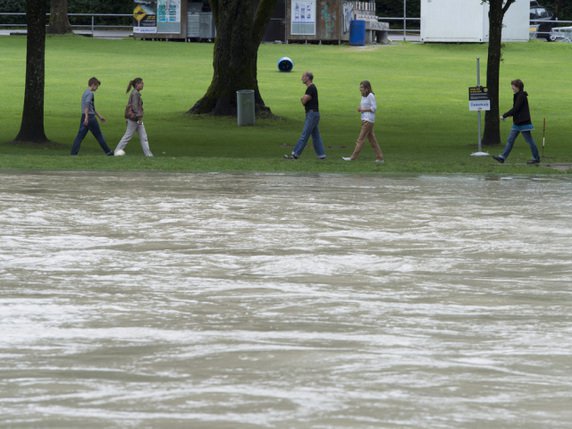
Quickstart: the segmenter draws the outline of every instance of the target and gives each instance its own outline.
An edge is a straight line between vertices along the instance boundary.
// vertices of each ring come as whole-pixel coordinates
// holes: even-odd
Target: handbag
[[[130,103],[128,103],[125,108],[124,116],[126,120],[127,119],[135,121],[137,120],[137,117]]]

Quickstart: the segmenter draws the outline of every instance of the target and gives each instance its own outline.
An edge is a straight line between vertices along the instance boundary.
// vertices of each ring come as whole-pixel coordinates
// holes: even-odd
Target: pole
[[[337,16],[338,22],[338,45],[341,45],[341,37],[343,29],[343,5],[341,5],[338,10],[338,18]]]
[[[478,152],[482,152],[482,149],[481,144],[482,146],[481,137],[481,129],[482,113],[480,109],[478,112]],[[478,56],[476,60],[476,65],[477,69],[476,72],[477,76],[476,83],[477,81],[477,86],[480,86],[480,59]]]
[[[482,151],[482,140],[481,136],[482,120],[482,113],[480,109],[478,111],[478,151],[471,154],[471,156],[480,157],[490,156],[488,153]],[[476,83],[478,87],[481,86],[480,77],[480,57],[476,57]]]
[[[288,43],[288,23],[286,20],[288,16],[287,12],[288,10],[286,2],[284,2],[284,28],[284,41],[287,45]]]
[[[546,118],[544,118],[543,122],[543,126],[542,143],[542,157],[544,157],[545,140],[546,124]]]
[[[407,0],[404,0],[403,5],[403,40],[404,42],[408,39],[406,37],[407,25]]]

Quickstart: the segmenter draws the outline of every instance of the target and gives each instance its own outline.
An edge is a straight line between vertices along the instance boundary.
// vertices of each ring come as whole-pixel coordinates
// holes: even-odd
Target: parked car
[[[543,6],[538,1],[532,0],[530,2],[530,19],[531,31],[536,32],[536,38],[542,38],[551,41],[551,36],[552,28],[556,26],[558,18],[555,16],[551,10]],[[543,22],[535,22],[540,19]]]

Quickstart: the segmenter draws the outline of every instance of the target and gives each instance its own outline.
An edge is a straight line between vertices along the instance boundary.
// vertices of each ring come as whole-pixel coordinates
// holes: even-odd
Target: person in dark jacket
[[[502,154],[497,156],[492,157],[497,161],[503,164],[508,157],[513,147],[515,140],[521,132],[525,140],[530,147],[532,154],[532,159],[526,162],[529,164],[538,164],[540,160],[538,149],[530,131],[534,129],[531,118],[528,101],[528,93],[524,91],[524,83],[519,79],[511,81],[512,90],[514,94],[513,99],[513,108],[501,116],[501,121],[512,115],[513,123],[506,145]]]

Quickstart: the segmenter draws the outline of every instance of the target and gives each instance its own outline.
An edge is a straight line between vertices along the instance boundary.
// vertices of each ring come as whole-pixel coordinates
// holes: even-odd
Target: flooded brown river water
[[[432,176],[393,178],[323,175],[309,176],[275,175],[65,173],[0,174],[0,428],[195,428],[222,429],[283,428],[572,428],[572,178]]]

